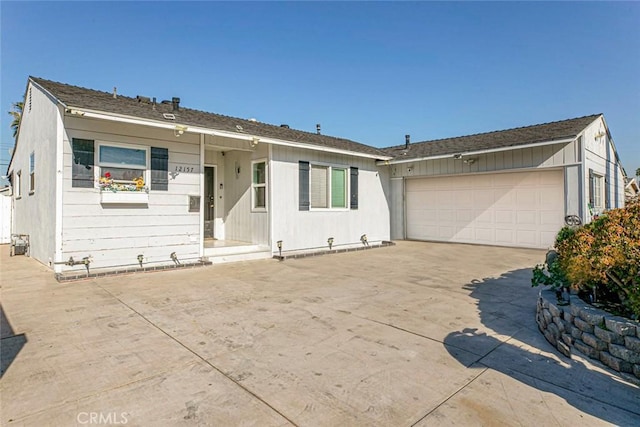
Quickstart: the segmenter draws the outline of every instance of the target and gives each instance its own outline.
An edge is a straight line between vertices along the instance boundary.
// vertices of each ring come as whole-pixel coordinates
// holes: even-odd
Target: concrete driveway
[[[186,270],[121,276],[59,284],[48,269],[25,257],[9,258],[6,245],[2,250],[2,364],[0,425],[127,425],[131,426],[194,425],[408,426],[451,425],[640,425],[640,389],[612,373],[581,358],[567,359],[552,348],[538,331],[534,318],[537,290],[530,287],[530,268],[543,259],[544,251],[401,241],[396,247],[283,261],[256,261]]]

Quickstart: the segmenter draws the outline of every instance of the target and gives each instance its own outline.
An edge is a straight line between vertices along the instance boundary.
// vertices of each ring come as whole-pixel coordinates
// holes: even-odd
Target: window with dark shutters
[[[310,167],[309,162],[299,161],[299,211],[308,211],[310,206],[309,189],[309,175]]]
[[[155,190],[168,191],[168,149],[164,148],[151,147],[151,190]]]
[[[359,172],[357,167],[351,167],[350,170],[350,208],[356,210],[354,209],[358,209],[358,174]]]
[[[73,137],[72,142],[73,161],[72,168],[72,187],[89,188],[94,187],[94,161],[95,145],[93,140],[77,139]]]

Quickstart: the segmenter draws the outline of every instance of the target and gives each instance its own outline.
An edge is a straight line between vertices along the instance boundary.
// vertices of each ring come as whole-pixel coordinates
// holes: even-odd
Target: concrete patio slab
[[[2,376],[0,383],[3,425],[87,425],[93,415],[96,425],[283,425],[326,426],[343,425],[389,426],[432,425],[640,425],[640,389],[596,363],[578,358],[570,360],[556,352],[539,333],[534,319],[537,290],[530,287],[531,267],[544,258],[544,251],[401,241],[396,247],[283,261],[270,260],[210,266],[197,269],[126,275],[58,284],[49,270],[26,257],[7,258],[8,247],[2,249]]]

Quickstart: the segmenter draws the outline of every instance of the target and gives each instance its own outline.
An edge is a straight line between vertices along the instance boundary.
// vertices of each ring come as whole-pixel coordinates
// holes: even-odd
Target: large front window
[[[310,207],[313,209],[347,208],[347,168],[319,165],[311,165],[310,182]]]
[[[146,184],[148,180],[147,174],[148,166],[148,149],[143,147],[100,144],[98,148],[98,163],[100,176],[99,181],[99,185],[103,190],[120,191],[142,191],[147,189]]]

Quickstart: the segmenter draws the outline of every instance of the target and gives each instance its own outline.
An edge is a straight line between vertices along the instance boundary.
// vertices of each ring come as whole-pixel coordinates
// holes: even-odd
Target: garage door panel
[[[516,230],[516,242],[518,245],[535,247],[538,243],[536,237],[538,233],[534,230]]]
[[[520,226],[535,225],[537,221],[538,212],[534,210],[521,210],[517,212],[517,222]]]
[[[487,206],[491,206],[494,202],[494,189],[478,189],[473,192],[473,199],[475,206],[480,207]]]
[[[475,213],[473,209],[460,209],[456,211],[455,210],[456,220],[459,223],[469,223],[473,221],[475,217]]]
[[[468,240],[472,240],[474,237],[474,229],[471,227],[458,227],[456,231],[456,238],[461,239]]]
[[[514,230],[510,229],[496,229],[495,232],[495,239],[497,244],[507,244],[507,245],[512,243],[514,239]]]
[[[475,230],[475,239],[478,243],[482,243],[491,244],[495,241],[495,230],[492,228],[484,228],[476,227]]]
[[[406,181],[407,237],[414,239],[535,247],[546,247],[552,244],[557,232],[563,225],[564,211],[564,188],[562,170],[518,172],[410,179]]]
[[[495,213],[495,221],[496,225],[503,224],[513,224],[514,222],[515,216],[515,212],[511,210],[506,211],[504,210],[496,210]]]
[[[494,212],[490,210],[484,210],[480,211],[476,211],[476,222],[482,224],[493,224],[494,222]]]

